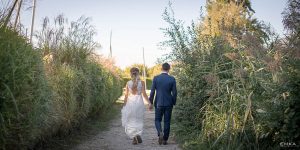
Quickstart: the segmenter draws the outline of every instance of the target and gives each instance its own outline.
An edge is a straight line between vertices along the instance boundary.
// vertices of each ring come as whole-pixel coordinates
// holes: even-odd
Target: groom
[[[154,94],[155,96],[154,106],[155,108],[155,125],[158,133],[159,139],[158,141],[160,145],[162,144],[166,145],[169,137],[170,129],[170,123],[173,105],[177,104],[176,103],[177,92],[176,87],[176,82],[175,78],[169,75],[170,66],[168,63],[164,63],[163,65],[162,63],[162,73],[159,75],[154,77],[151,89],[150,97],[149,99],[151,103],[152,104],[153,104]],[[162,118],[164,118],[164,126],[163,131],[161,124]],[[155,94],[156,91],[156,96]]]

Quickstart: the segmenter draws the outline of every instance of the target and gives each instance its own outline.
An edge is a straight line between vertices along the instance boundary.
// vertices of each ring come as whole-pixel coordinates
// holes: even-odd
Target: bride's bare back
[[[135,82],[131,80],[127,82],[127,86],[129,91],[129,94],[134,95],[140,95],[142,94],[143,86],[141,81],[139,80]]]

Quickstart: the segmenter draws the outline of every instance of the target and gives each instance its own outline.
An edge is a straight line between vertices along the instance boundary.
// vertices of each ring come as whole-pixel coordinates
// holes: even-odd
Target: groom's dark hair
[[[162,69],[165,71],[169,71],[170,69],[170,65],[167,63],[163,63],[162,65]]]

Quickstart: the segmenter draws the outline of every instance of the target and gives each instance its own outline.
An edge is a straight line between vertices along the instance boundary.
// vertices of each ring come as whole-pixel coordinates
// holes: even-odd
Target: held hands
[[[149,103],[148,105],[148,109],[150,112],[153,108],[153,105]]]

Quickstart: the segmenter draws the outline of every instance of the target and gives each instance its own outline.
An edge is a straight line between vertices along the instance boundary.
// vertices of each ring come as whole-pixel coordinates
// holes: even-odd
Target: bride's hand
[[[153,108],[152,104],[148,104],[148,108],[150,112]]]

